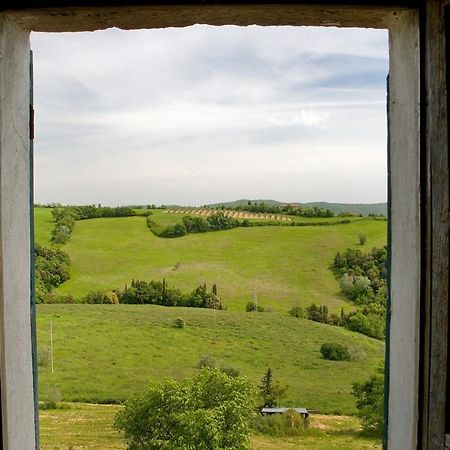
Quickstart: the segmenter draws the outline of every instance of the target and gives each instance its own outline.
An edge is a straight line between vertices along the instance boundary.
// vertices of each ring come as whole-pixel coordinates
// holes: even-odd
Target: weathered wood
[[[424,31],[425,105],[425,136],[426,158],[429,165],[427,185],[428,191],[426,199],[428,219],[428,227],[427,234],[429,242],[427,258],[428,280],[425,298],[428,315],[425,331],[430,349],[425,349],[429,358],[429,369],[425,368],[425,374],[428,378],[423,386],[428,388],[428,394],[424,398],[427,403],[424,408],[427,413],[427,421],[424,425],[422,446],[428,450],[444,450],[447,370],[448,293],[449,257],[449,184],[446,73],[445,23],[444,16],[444,0],[427,0]]]
[[[399,12],[410,9],[402,7],[384,6],[340,6],[281,4],[223,4],[177,5],[170,5],[73,8],[29,9],[6,12],[25,29],[48,32],[89,31],[116,27],[124,29],[183,27],[198,24],[221,25],[238,25],[242,26],[253,25],[333,26],[346,27],[389,28]]]
[[[30,53],[29,34],[14,23],[0,15],[0,377],[2,408],[2,448],[10,450],[29,450],[35,447],[33,379],[31,349],[30,302],[30,211],[29,205],[30,191],[29,130],[29,89],[30,85],[29,62]]]
[[[419,335],[420,311],[420,179],[419,116],[419,18],[417,12],[403,13],[389,33],[390,48],[389,97],[389,174],[390,266],[390,325],[387,344],[390,348],[388,350],[389,385],[387,425],[388,429],[387,444],[388,449],[414,450],[417,446],[417,439]]]

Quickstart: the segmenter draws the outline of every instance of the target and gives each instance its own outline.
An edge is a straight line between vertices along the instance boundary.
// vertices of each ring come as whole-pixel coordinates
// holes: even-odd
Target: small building
[[[304,419],[307,419],[309,416],[309,412],[304,408],[298,408],[276,407],[270,408],[272,407],[263,407],[260,414],[265,415],[283,414],[288,411],[292,410],[303,416]]]

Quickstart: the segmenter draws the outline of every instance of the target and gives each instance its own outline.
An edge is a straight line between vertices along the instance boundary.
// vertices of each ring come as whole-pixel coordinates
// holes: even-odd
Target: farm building
[[[306,419],[309,415],[309,412],[304,408],[300,408],[296,407],[292,408],[280,407],[275,408],[265,407],[261,409],[261,414],[264,415],[268,415],[283,414],[287,412],[288,411],[294,411],[302,416]]]

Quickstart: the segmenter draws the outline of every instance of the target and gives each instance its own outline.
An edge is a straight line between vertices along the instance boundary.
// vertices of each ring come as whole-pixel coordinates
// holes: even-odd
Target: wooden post
[[[422,448],[428,450],[444,450],[447,377],[448,327],[448,311],[449,209],[448,126],[446,81],[447,73],[446,63],[445,20],[445,2],[441,0],[427,0],[423,26],[422,56],[424,72],[424,90],[422,99],[423,133],[423,183],[424,196],[423,209],[424,221],[424,261],[425,278],[423,298],[423,320],[422,324],[423,336],[422,367],[422,412],[421,416]]]

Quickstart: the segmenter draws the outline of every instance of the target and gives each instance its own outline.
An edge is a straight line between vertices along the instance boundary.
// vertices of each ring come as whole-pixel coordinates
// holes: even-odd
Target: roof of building
[[[283,413],[290,410],[293,410],[300,414],[308,414],[308,411],[304,408],[298,407],[294,407],[290,408],[284,407],[273,408],[265,407],[266,408],[262,408],[261,412],[264,413],[273,413],[271,414],[278,413]]]

